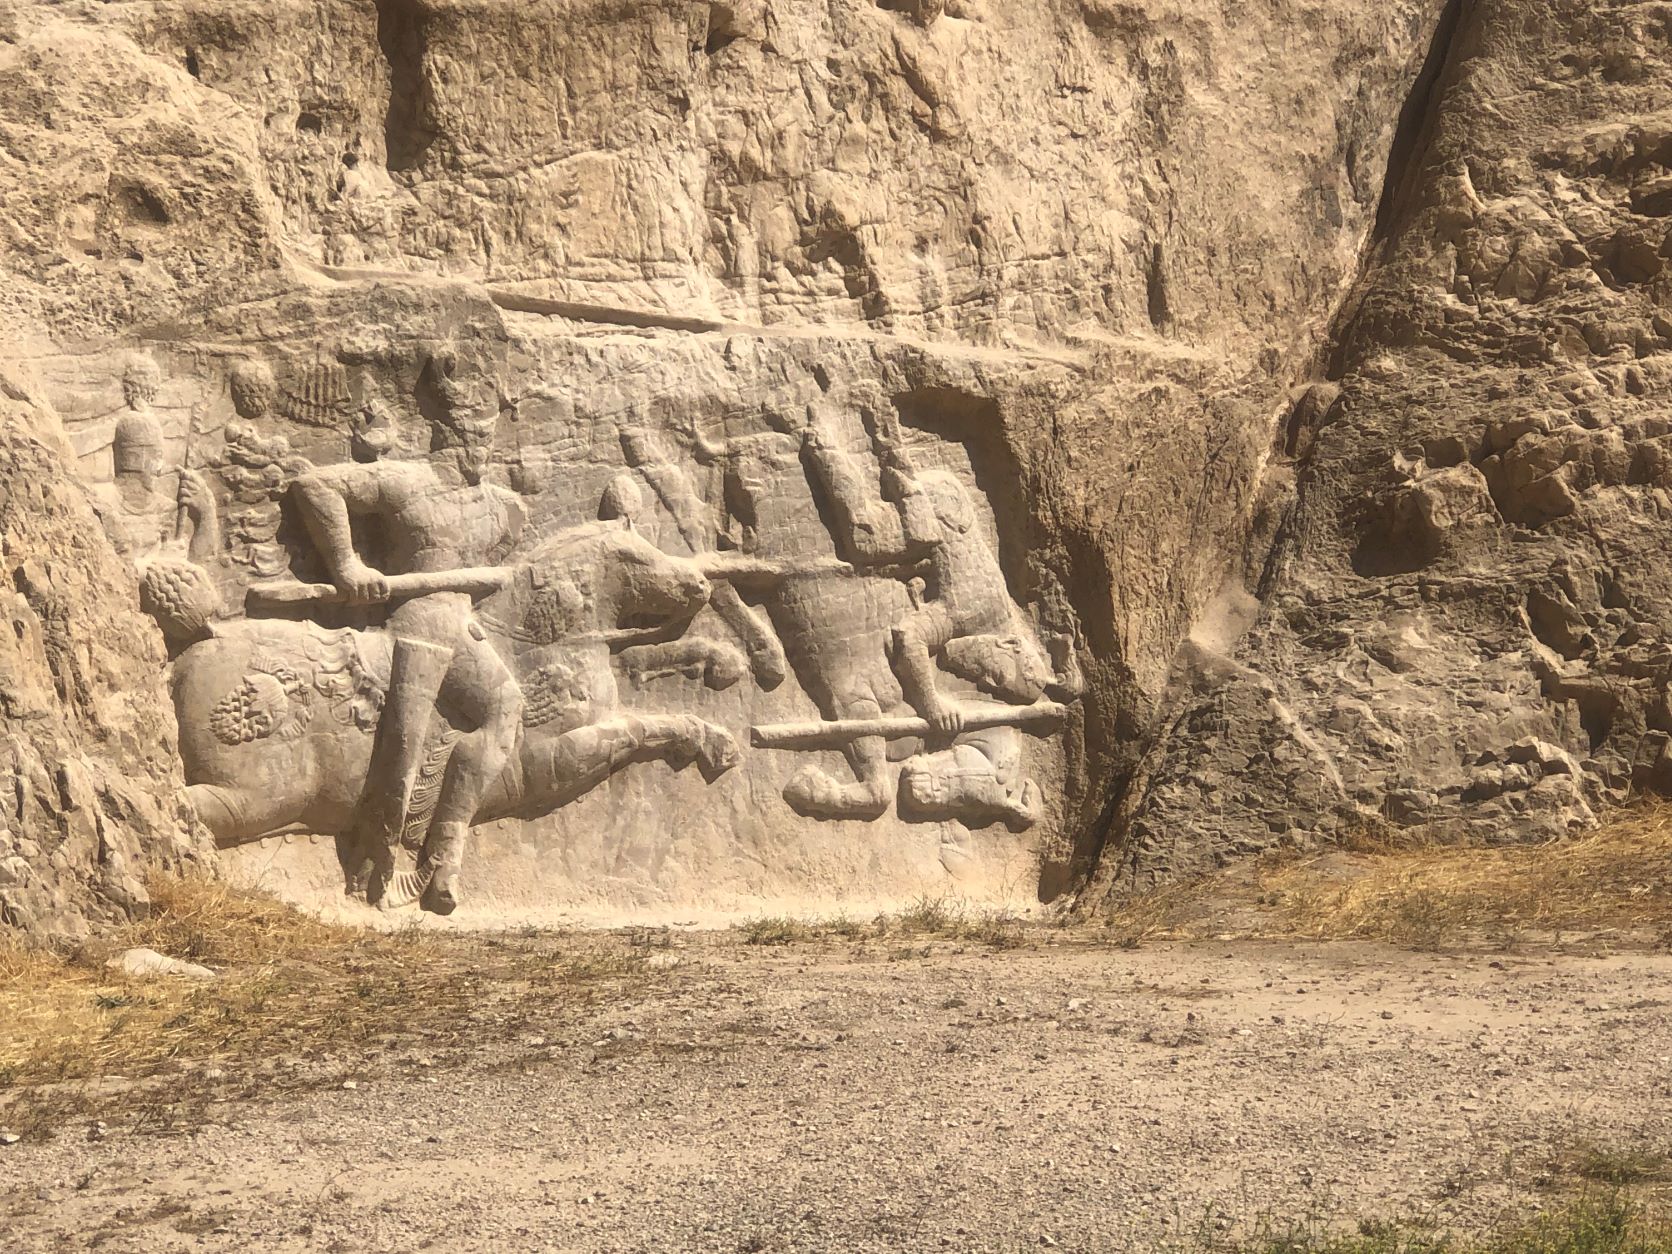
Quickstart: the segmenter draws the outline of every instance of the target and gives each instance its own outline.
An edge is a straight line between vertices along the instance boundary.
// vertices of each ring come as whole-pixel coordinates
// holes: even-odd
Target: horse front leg
[[[643,761],[665,760],[677,769],[696,761],[706,778],[711,780],[735,765],[740,758],[738,743],[726,730],[689,715],[632,714],[619,716],[565,732],[552,741],[541,772],[548,797],[539,797],[542,812],[576,799],[626,767]],[[526,803],[537,801],[532,794]]]

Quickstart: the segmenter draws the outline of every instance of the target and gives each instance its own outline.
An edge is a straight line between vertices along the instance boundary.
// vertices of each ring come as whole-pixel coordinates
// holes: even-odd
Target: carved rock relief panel
[[[1004,385],[975,368],[932,386],[849,345],[733,337],[567,336],[533,318],[523,326],[453,314],[422,336],[319,317],[332,333],[256,339],[221,334],[62,363],[55,382],[100,515],[167,640],[189,799],[225,850],[256,847],[282,889],[306,897],[327,881],[379,906],[732,906],[783,900],[905,897],[921,891],[1031,892],[1057,829],[1080,691],[1074,613],[995,512],[1009,497],[997,407],[981,391]]]

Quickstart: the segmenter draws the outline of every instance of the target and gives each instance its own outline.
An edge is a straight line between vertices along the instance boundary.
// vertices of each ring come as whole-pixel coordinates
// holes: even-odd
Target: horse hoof
[[[451,914],[457,907],[458,901],[451,887],[442,883],[438,880],[433,880],[424,890],[420,899],[421,908],[428,912],[443,916]]]
[[[874,820],[887,811],[889,796],[858,781],[850,784],[840,784],[818,767],[807,766],[799,770],[784,787],[782,794],[787,803],[798,813],[817,818]]]
[[[1041,792],[1033,780],[1027,779],[1024,783],[1017,798],[1011,803],[1010,810],[1006,820],[1007,827],[1013,832],[1022,832],[1037,824],[1043,814],[1044,807]]]
[[[780,686],[787,677],[787,664],[780,657],[762,651],[751,653],[750,660],[757,685],[764,691],[771,691]]]
[[[711,727],[705,729],[706,734],[699,740],[699,762],[705,778],[711,780],[736,766],[741,761],[741,750],[736,739],[723,729]]]

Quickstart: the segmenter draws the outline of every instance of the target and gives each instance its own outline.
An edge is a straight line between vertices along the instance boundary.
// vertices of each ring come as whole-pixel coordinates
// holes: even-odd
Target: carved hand
[[[936,695],[927,702],[928,707],[923,715],[933,729],[937,732],[955,735],[964,729],[964,713],[955,705],[946,703]]]
[[[195,519],[200,517],[213,505],[213,499],[210,489],[200,474],[190,470],[181,470],[177,494],[177,505]]]
[[[387,600],[389,595],[387,581],[383,574],[357,560],[352,560],[343,564],[336,574],[335,585],[352,601],[358,603],[381,602]]]

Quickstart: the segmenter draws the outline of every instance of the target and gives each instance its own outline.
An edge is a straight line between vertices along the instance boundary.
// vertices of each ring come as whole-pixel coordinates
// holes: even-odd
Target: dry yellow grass
[[[1208,937],[1383,941],[1406,947],[1425,948],[1583,931],[1605,931],[1672,942],[1672,803],[1646,803],[1613,815],[1603,828],[1577,839],[1539,846],[1472,847],[1394,844],[1370,835],[1308,855],[1286,853],[1239,865],[1205,879],[1172,884],[1127,898],[1076,935],[1078,939],[1130,948],[1147,942]],[[985,941],[1001,948],[1025,943],[1039,928],[1007,914],[976,911],[953,899],[925,897],[905,911],[868,922],[777,916],[754,919],[737,929],[746,944],[761,945],[921,936]]]
[[[1647,804],[1616,814],[1598,831],[1573,840],[1537,846],[1396,848],[1361,846],[1361,852],[1271,862],[1258,871],[1258,884],[1268,902],[1275,902],[1281,932],[1320,939],[1366,938],[1427,948],[1475,938],[1504,939],[1528,934],[1596,930],[1664,936],[1672,926],[1672,805]]]
[[[1132,949],[1147,941],[1198,937],[1223,931],[1225,926],[1215,918],[1214,897],[1219,890],[1214,880],[1170,884],[1127,898],[1102,917],[1104,939],[1123,949]]]
[[[866,942],[891,937],[895,939],[931,938],[981,943],[997,949],[1013,948],[1023,942],[1025,925],[1020,915],[1006,908],[978,906],[953,896],[923,894],[912,904],[899,912],[877,914],[867,923],[843,913],[826,916],[760,916],[745,921],[733,929],[747,946],[773,946],[832,940]]]
[[[1128,948],[1151,940],[1259,938],[1367,939],[1420,949],[1579,932],[1607,932],[1672,944],[1672,802],[1647,802],[1612,815],[1602,828],[1572,840],[1534,846],[1464,847],[1392,842],[1383,835],[1361,834],[1349,842],[1307,854],[1279,852],[1194,881],[1176,883],[1125,898],[1101,916],[1102,938]]]
[[[62,1090],[99,1077],[162,1077],[183,1073],[182,1062],[264,1063],[278,1057],[347,1058],[421,1038],[428,1053],[466,1055],[490,1032],[501,1041],[552,1007],[609,990],[640,995],[651,976],[642,944],[606,934],[494,937],[410,929],[386,934],[330,925],[273,900],[205,880],[164,880],[153,885],[154,917],[71,957],[0,944],[0,1125],[25,1126],[24,1106],[45,1104],[47,1122],[67,1108]],[[1398,849],[1367,843],[1310,857],[1274,859],[1193,885],[1178,885],[1130,901],[1080,938],[1131,946],[1151,938],[1215,935],[1381,940],[1417,948],[1586,930],[1672,939],[1672,804],[1629,810],[1582,839],[1538,847]],[[929,937],[1009,947],[1043,933],[1007,914],[970,911],[958,903],[926,898],[911,909],[873,921],[761,919],[739,929],[746,944]],[[223,973],[213,982],[129,979],[103,967],[105,957],[136,944],[208,965]]]
[[[116,1075],[130,1079],[183,1074],[182,1062],[261,1063],[285,1056],[317,1061],[419,1038],[429,1053],[468,1052],[490,1021],[499,1040],[558,1003],[581,1001],[613,981],[638,981],[648,975],[643,955],[613,936],[489,937],[413,930],[379,933],[329,925],[269,898],[234,890],[211,880],[162,880],[152,885],[154,916],[125,930],[110,942],[67,956],[15,946],[0,946],[0,1122],[17,1131],[88,1104],[66,1083]],[[129,946],[147,946],[221,971],[218,980],[131,979],[104,967],[106,957]]]

